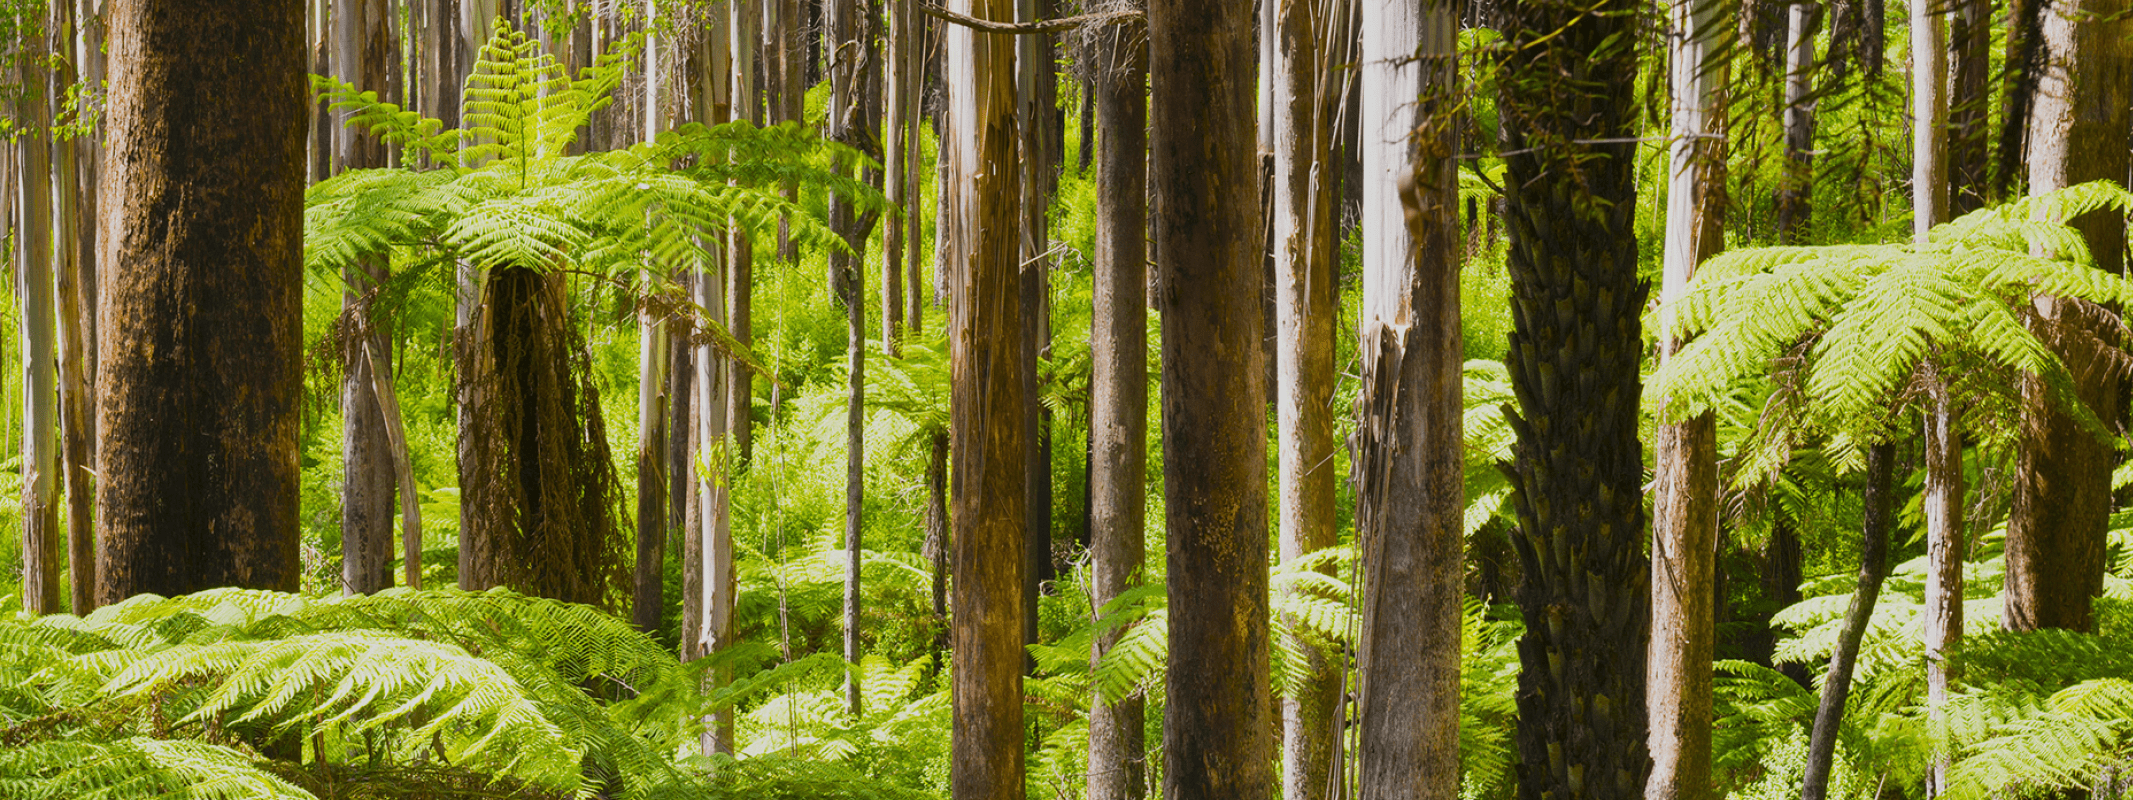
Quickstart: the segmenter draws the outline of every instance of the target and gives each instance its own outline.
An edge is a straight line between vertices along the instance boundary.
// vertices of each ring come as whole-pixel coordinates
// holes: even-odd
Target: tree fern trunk
[[[1511,473],[1518,519],[1514,540],[1524,570],[1519,599],[1527,624],[1520,651],[1518,744],[1524,766],[1518,793],[1523,800],[1616,800],[1642,796],[1648,769],[1645,688],[1650,599],[1641,496],[1641,447],[1638,442],[1640,314],[1647,291],[1637,272],[1630,143],[1636,54],[1630,43],[1635,10],[1628,3],[1519,0],[1502,8],[1508,45],[1535,57],[1505,70],[1499,107],[1507,135],[1509,258],[1514,326],[1506,359],[1519,405],[1511,419],[1518,436]]]
[[[1277,391],[1280,555],[1285,562],[1337,544],[1333,390],[1339,265],[1331,133],[1338,95],[1330,91],[1334,75],[1330,65],[1351,60],[1353,47],[1341,48],[1331,18],[1331,3],[1315,0],[1263,5],[1275,15],[1274,24],[1264,28],[1262,52],[1276,56],[1267,66],[1273,98],[1264,110],[1262,136],[1272,138],[1272,255],[1275,262]],[[1334,749],[1340,744],[1334,730],[1341,675],[1312,642],[1293,635],[1286,649],[1309,655],[1304,681],[1280,700],[1284,800],[1320,800],[1328,795]],[[1409,115],[1390,115],[1402,129],[1387,147],[1393,157],[1383,178],[1404,172]],[[1404,240],[1405,231],[1391,215],[1392,230],[1368,232]],[[1406,268],[1405,246],[1390,248],[1399,261],[1382,267]],[[1414,42],[1394,39],[1389,43],[1407,56]],[[1329,61],[1326,51],[1348,49],[1339,62]],[[1419,68],[1396,70],[1412,78]]]
[[[1092,611],[1100,613],[1104,605],[1144,580],[1147,446],[1146,252],[1147,142],[1146,40],[1139,29],[1113,25],[1097,32],[1095,64],[1102,65],[1091,83],[1100,135],[1097,158],[1097,224],[1092,303],[1090,432],[1092,437],[1090,535]],[[1108,704],[1098,696],[1090,704],[1088,800],[1139,800],[1146,795],[1144,756],[1144,699],[1135,696]],[[1092,641],[1092,669],[1122,634],[1112,631]]]
[[[1452,3],[1373,0],[1362,4],[1364,284],[1361,343],[1362,378],[1356,455],[1358,540],[1364,573],[1359,672],[1358,789],[1361,800],[1453,800],[1458,797],[1463,569],[1463,387],[1454,123],[1458,88],[1456,19]]]
[[[1800,800],[1826,800],[1831,767],[1861,641],[1869,625],[1887,569],[1888,534],[1891,520],[1894,443],[1885,442],[1872,445],[1868,452],[1862,507],[1861,561],[1857,581],[1821,691],[1818,709],[1813,723]]]
[[[99,401],[98,600],[107,604],[144,591],[173,595],[226,584],[294,592],[298,587],[298,439],[301,410],[301,241],[306,97],[303,12],[300,3],[255,4],[220,0],[117,0],[111,8],[113,70],[107,110],[109,198],[101,240],[114,268],[100,272],[103,325],[99,359],[104,384]]]
[[[1712,660],[1715,644],[1713,601],[1719,498],[1715,419],[1709,411],[1687,420],[1660,424],[1656,432],[1652,572],[1652,629],[1647,688],[1652,773],[1646,785],[1646,800],[1703,800],[1711,795]],[[1671,55],[1673,141],[1671,147],[1662,300],[1671,304],[1685,295],[1697,266],[1724,247],[1727,84],[1728,68],[1723,39],[1726,32],[1719,1],[1707,0],[1673,5],[1672,25],[1678,32]],[[1661,316],[1661,358],[1670,358],[1684,343],[1673,330],[1673,318]],[[1796,106],[1787,113],[1806,113]]]
[[[1025,438],[1022,426],[1020,261],[1017,250],[1018,186],[1013,37],[954,27],[946,30],[944,63],[951,126],[943,160],[945,176],[943,202],[944,277],[950,293],[951,434],[953,438],[953,711],[951,784],[954,800],[1020,800],[1024,795],[1021,556],[1026,538]],[[1012,0],[950,0],[949,8],[984,20],[1012,20]]]
[[[2111,496],[2111,472],[2119,460],[2111,444],[2084,431],[2050,398],[2039,380],[2025,379],[2013,508],[2007,531],[2004,626],[2012,631],[2051,628],[2091,630],[2093,598],[2101,594]],[[2123,42],[2133,31],[2124,0],[2094,0],[2046,10],[2041,28],[2046,68],[2038,78],[2029,163],[2030,190],[2047,192],[2095,179],[2125,180],[2129,165],[2124,139],[2133,90],[2133,56]],[[2036,326],[2075,375],[2077,396],[2109,426],[2118,425],[2123,413],[2123,376],[2099,345],[2112,339],[2111,322],[2077,304],[2042,295],[2035,299]],[[2097,212],[2070,221],[2082,233],[2099,268],[2116,273],[2124,270],[2125,223],[2117,212]]]
[[[1153,0],[1148,6],[1152,130],[1150,180],[1156,196],[1154,261],[1164,266],[1156,299],[1162,322],[1163,445],[1170,609],[1170,657],[1166,680],[1164,795],[1173,800],[1267,800],[1273,785],[1272,716],[1269,678],[1266,399],[1261,322],[1264,263],[1255,138],[1251,4],[1226,0]]]

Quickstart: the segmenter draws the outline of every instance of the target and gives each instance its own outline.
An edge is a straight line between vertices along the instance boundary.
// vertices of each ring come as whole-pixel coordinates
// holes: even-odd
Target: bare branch
[[[928,15],[947,22],[984,32],[1004,34],[1031,34],[1063,32],[1084,26],[1119,24],[1144,18],[1141,10],[1119,10],[1093,13],[1071,17],[1022,23],[1002,22],[981,19],[950,11],[932,4],[918,3],[918,9]]]

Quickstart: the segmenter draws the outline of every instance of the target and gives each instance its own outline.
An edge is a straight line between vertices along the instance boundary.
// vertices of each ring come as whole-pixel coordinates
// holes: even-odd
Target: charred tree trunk
[[[306,94],[303,9],[299,3],[256,4],[221,0],[116,0],[111,9],[113,71],[108,106],[107,192],[100,250],[111,254],[111,269],[99,272],[102,392],[99,400],[98,601],[108,604],[142,592],[172,595],[225,585],[292,591],[298,589],[298,438],[301,408],[301,246]]]
[[[2024,379],[2015,493],[2006,542],[2004,626],[2010,630],[2093,629],[2092,599],[2101,593],[2111,495],[2111,473],[2119,460],[2111,444],[2088,433],[2053,402],[2040,380]],[[2133,103],[2133,55],[2124,42],[2133,32],[2124,0],[2090,0],[2048,8],[2042,23],[2043,53],[2031,125],[2029,185],[2032,192],[2052,191],[2096,179],[2126,180],[2129,101]],[[2039,332],[2074,372],[2076,395],[2108,425],[2116,429],[2124,409],[2123,374],[2103,350],[2115,337],[2108,321],[2084,305],[2040,295],[2034,301]],[[2082,232],[2099,269],[2123,273],[2125,226],[2123,216],[2106,210],[2069,221]]]
[[[1089,89],[1094,95],[1099,138],[1096,251],[1091,334],[1091,482],[1090,537],[1092,610],[1100,615],[1104,605],[1144,580],[1146,495],[1147,380],[1146,335],[1147,43],[1144,27],[1113,25],[1096,34],[1095,76]],[[1106,703],[1099,695],[1090,705],[1088,800],[1140,800],[1146,795],[1144,755],[1144,700],[1137,696]],[[1092,669],[1121,634],[1113,631],[1092,641]]]
[[[1508,69],[1501,81],[1507,175],[1513,326],[1506,362],[1519,405],[1511,418],[1517,437],[1510,474],[1518,520],[1513,539],[1524,573],[1518,601],[1529,624],[1521,641],[1517,742],[1525,768],[1518,788],[1522,800],[1579,797],[1602,800],[1642,797],[1648,770],[1645,688],[1650,596],[1641,497],[1641,447],[1637,439],[1642,306],[1648,289],[1637,276],[1633,158],[1634,10],[1631,3],[1521,0],[1502,7],[1508,45],[1535,58]]]
[[[1464,509],[1459,251],[1453,112],[1458,103],[1457,22],[1451,3],[1384,0],[1362,4],[1364,286],[1357,461],[1357,528],[1364,578],[1359,667],[1359,797],[1363,800],[1458,799]]]
[[[1891,518],[1894,445],[1883,441],[1869,448],[1863,495],[1861,558],[1857,581],[1824,682],[1812,729],[1800,800],[1826,800],[1830,771],[1860,645],[1869,624],[1887,569],[1888,536]]]
[[[1026,440],[1022,423],[1020,262],[1016,234],[1019,217],[1013,38],[954,27],[947,29],[945,67],[951,123],[943,170],[959,179],[945,182],[942,239],[947,249],[942,263],[950,292],[951,434],[953,441],[953,667],[952,796],[957,800],[1020,800],[1024,795],[1021,558],[1026,539]],[[948,8],[982,20],[1013,20],[1012,0],[951,0]]]
[[[1153,0],[1148,7],[1152,124],[1150,181],[1156,195],[1154,260],[1164,266],[1157,302],[1162,322],[1163,431],[1170,604],[1170,658],[1167,675],[1165,796],[1177,800],[1267,800],[1272,786],[1266,479],[1266,396],[1260,290],[1264,269],[1258,187],[1251,4],[1224,0]]]
[[[1719,489],[1715,419],[1708,410],[1690,419],[1660,424],[1656,435],[1652,571],[1652,628],[1646,697],[1653,769],[1645,790],[1646,800],[1703,800],[1711,796],[1712,663],[1715,641],[1713,602],[1717,552]],[[1673,5],[1674,46],[1671,71],[1673,121],[1662,297],[1669,304],[1686,295],[1696,267],[1724,247],[1727,81],[1726,26],[1719,1],[1705,0]],[[1661,317],[1661,358],[1671,357],[1684,343],[1671,332],[1672,317]]]

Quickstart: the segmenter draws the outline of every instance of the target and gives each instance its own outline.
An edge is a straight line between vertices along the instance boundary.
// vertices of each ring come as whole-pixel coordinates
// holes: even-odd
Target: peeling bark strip
[[[1456,172],[1452,158],[1452,113],[1457,104],[1456,20],[1450,3],[1371,0],[1361,8],[1364,271],[1361,354],[1363,377],[1356,456],[1358,537],[1364,575],[1359,672],[1358,788],[1360,800],[1455,800],[1459,795],[1459,718],[1464,488],[1462,435],[1463,385]]]
[[[1023,404],[1018,243],[1017,138],[1014,123],[1014,44],[1011,39],[954,28],[947,30],[945,67],[950,109],[943,172],[960,177],[943,196],[943,270],[950,293],[951,433],[952,437],[953,663],[952,793],[955,800],[1020,800],[1024,795],[1024,769],[1020,575],[1026,523],[1024,471],[1027,442],[1019,416]],[[1013,0],[959,0],[958,7],[989,20],[1013,17]]]
[[[1162,322],[1162,399],[1171,648],[1167,676],[1164,789],[1169,800],[1267,800],[1273,785],[1269,656],[1266,395],[1260,290],[1264,278],[1255,113],[1252,4],[1230,0],[1155,0],[1148,6],[1151,98],[1151,183],[1155,189],[1155,259],[1165,275],[1156,299]]]
[[[108,604],[142,592],[173,595],[229,585],[286,591],[298,589],[301,244],[306,104],[303,9],[301,3],[222,0],[117,0],[110,9],[112,70],[101,250],[110,254],[109,269],[101,271],[98,532],[101,542],[97,599]]]
[[[1647,288],[1637,277],[1633,148],[1636,4],[1619,0],[1517,0],[1501,9],[1508,46],[1533,58],[1509,63],[1500,84],[1508,182],[1507,215],[1514,329],[1505,361],[1519,405],[1509,418],[1518,436],[1510,475],[1518,521],[1512,537],[1525,575],[1517,597],[1528,624],[1520,645],[1518,748],[1525,767],[1518,782],[1520,800],[1625,800],[1642,797],[1648,771],[1645,690],[1650,595],[1641,494],[1643,452],[1639,442],[1641,319]]]

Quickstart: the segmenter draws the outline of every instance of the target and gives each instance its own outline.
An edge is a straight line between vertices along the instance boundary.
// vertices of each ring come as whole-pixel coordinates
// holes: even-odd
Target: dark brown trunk
[[[942,169],[959,179],[945,183],[942,237],[948,248],[942,263],[950,295],[951,430],[953,454],[953,669],[952,796],[957,800],[1020,800],[1025,794],[1021,634],[1021,556],[1026,540],[1026,441],[1022,420],[1020,263],[1017,244],[1019,187],[1014,109],[1014,42],[1011,36],[947,29],[945,65],[951,123]],[[1012,0],[950,0],[948,8],[983,20],[1013,20]]]
[[[1642,501],[1642,449],[1638,440],[1639,361],[1643,350],[1640,317],[1648,287],[1637,276],[1633,158],[1636,59],[1633,3],[1519,0],[1502,9],[1508,47],[1534,58],[1509,66],[1500,80],[1505,159],[1513,322],[1506,362],[1519,403],[1511,421],[1517,436],[1510,476],[1518,522],[1512,538],[1524,570],[1519,602],[1528,623],[1520,644],[1518,748],[1523,762],[1519,798],[1641,799],[1649,768],[1645,690],[1650,594]]]
[[[2093,598],[2101,594],[2111,493],[2111,474],[2119,459],[2112,444],[2082,430],[2036,379],[2024,379],[2013,510],[2007,530],[2004,623],[2009,630],[2094,629]],[[2049,7],[2041,23],[2043,71],[2037,76],[2028,170],[2031,192],[2048,192],[2096,179],[2127,180],[2129,99],[2133,99],[2133,55],[2124,42],[2133,31],[2124,0],[2088,0]],[[2125,406],[2123,373],[2105,349],[2113,324],[2088,306],[2041,295],[2034,301],[2038,331],[2073,371],[2078,398],[2115,430]],[[2081,232],[2100,270],[2124,272],[2125,219],[2117,212],[2097,212],[2070,221]]]
[[[1100,614],[1104,604],[1144,581],[1147,412],[1146,304],[1147,54],[1145,37],[1135,27],[1113,26],[1098,32],[1096,64],[1106,65],[1091,83],[1100,135],[1097,159],[1097,232],[1092,291],[1090,533],[1092,610]],[[1090,705],[1088,800],[1141,800],[1146,794],[1144,758],[1144,699],[1134,696],[1109,704],[1097,696]],[[1120,634],[1113,631],[1092,642],[1092,666],[1116,642]]]
[[[99,249],[111,255],[111,268],[99,274],[102,391],[99,400],[98,601],[108,604],[142,592],[176,595],[222,585],[291,591],[298,589],[298,439],[301,411],[302,203],[306,96],[303,8],[296,2],[263,4],[210,0],[116,0],[110,11],[112,72],[107,119],[106,203]]]
[[[1995,197],[2012,199],[2023,185],[2024,167],[2030,131],[2031,110],[2042,65],[2041,17],[2047,0],[2007,0],[2008,18],[2005,39],[2005,65],[2002,71],[2000,125],[1994,158]]]
[[[861,659],[861,574],[859,554],[862,548],[864,483],[865,252],[867,239],[880,213],[877,209],[857,214],[848,201],[832,196],[829,205],[829,226],[843,237],[851,252],[832,251],[828,260],[832,286],[847,314],[847,461],[844,545],[849,556],[844,591],[844,657],[854,664]],[[880,108],[879,76],[881,67],[869,11],[871,4],[860,0],[825,0],[826,34],[834,45],[830,51],[831,93],[827,137],[878,158],[882,149],[874,127]],[[856,677],[845,683],[848,711],[856,718],[861,712],[861,688]],[[869,182],[879,186],[879,171],[868,170]]]
[[[1762,555],[1762,595],[1767,607],[1760,620],[1762,627],[1755,659],[1765,665],[1773,667],[1805,687],[1808,676],[1804,665],[1790,663],[1779,665],[1774,662],[1774,653],[1779,631],[1770,621],[1773,615],[1801,601],[1800,585],[1803,579],[1802,547],[1794,521],[1773,508],[1774,521]]]
[[[637,497],[633,583],[632,623],[641,631],[657,631],[664,611],[663,569],[667,545],[670,475],[668,470],[670,405],[674,402],[673,386],[685,379],[668,371],[673,361],[667,327],[642,317],[639,322],[639,445],[636,462]]]
[[[947,472],[948,468],[948,434],[944,429],[929,436],[929,456],[926,477],[928,497],[924,522],[926,536],[922,551],[931,568],[931,606],[935,630],[933,646],[936,670],[946,664],[949,654],[948,574],[950,557]]]
[[[1869,448],[1862,500],[1861,562],[1855,587],[1825,678],[1811,734],[1800,800],[1826,800],[1834,753],[1860,645],[1871,618],[1887,569],[1886,561],[1891,514],[1894,444],[1883,442]]]
[[[1364,574],[1359,662],[1358,790],[1361,800],[1458,799],[1464,509],[1459,248],[1452,112],[1457,103],[1456,18],[1451,3],[1364,2],[1361,27],[1364,92],[1364,284],[1361,351],[1362,375],[1356,454],[1358,540]]]
[[[1813,86],[1816,64],[1814,44],[1821,17],[1820,6],[1811,0],[1797,0],[1787,6],[1784,129],[1785,159],[1777,197],[1777,228],[1779,243],[1789,245],[1803,243],[1810,224],[1813,186],[1812,157],[1816,102]]]
[[[1165,724],[1165,796],[1177,800],[1267,800],[1273,786],[1272,716],[1269,677],[1266,401],[1260,290],[1264,269],[1258,190],[1251,4],[1219,0],[1154,0],[1148,7],[1152,124],[1150,181],[1156,195],[1154,260],[1164,266],[1157,302],[1162,321],[1163,423],[1170,633]]]
[[[1951,73],[1947,143],[1950,185],[1949,194],[1949,217],[1958,217],[1987,204],[1991,99],[1989,87],[1992,0],[1953,0],[1949,21],[1949,60]]]

